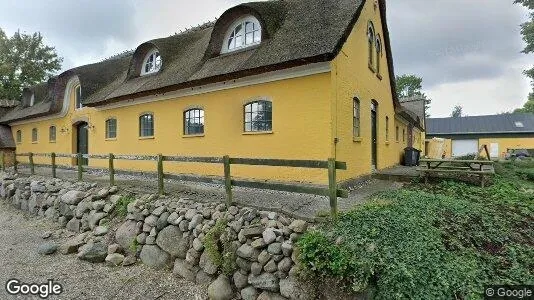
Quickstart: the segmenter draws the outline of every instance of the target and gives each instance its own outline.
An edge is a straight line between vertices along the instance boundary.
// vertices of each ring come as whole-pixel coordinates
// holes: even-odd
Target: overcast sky
[[[534,55],[528,56],[520,53],[524,46],[520,34],[519,24],[527,19],[529,13],[520,6],[512,4],[512,0],[388,0],[388,19],[396,74],[414,74],[423,77],[425,93],[433,100],[430,113],[433,117],[448,116],[455,105],[460,104],[468,115],[492,114],[508,111],[521,106],[526,100],[531,87],[521,71],[534,64]],[[121,51],[135,48],[144,41],[154,38],[167,36],[186,28],[214,19],[228,8],[246,0],[205,0],[187,1],[165,0],[136,1],[121,0],[50,0],[44,1],[16,0],[0,0],[0,26],[9,36],[18,29],[29,33],[40,30],[48,44],[55,46],[60,56],[64,57],[63,69],[98,61]]]

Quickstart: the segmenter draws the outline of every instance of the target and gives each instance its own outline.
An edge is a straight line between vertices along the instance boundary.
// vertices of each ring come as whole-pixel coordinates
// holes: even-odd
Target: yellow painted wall
[[[17,153],[35,152],[75,153],[73,122],[86,116],[91,126],[89,133],[89,154],[156,154],[188,156],[222,156],[262,158],[325,160],[330,156],[330,82],[331,78],[329,72],[309,76],[207,93],[107,110],[98,110],[91,108],[74,109],[74,93],[71,97],[69,112],[65,118],[11,126],[14,137],[17,130],[22,130],[22,143],[17,144]],[[232,175],[236,177],[326,183],[328,170],[232,165]],[[272,101],[273,107],[273,132],[269,134],[243,134],[243,105],[249,101],[259,99],[264,97]],[[183,111],[194,106],[203,108],[205,112],[205,135],[201,137],[183,137]],[[216,164],[182,163],[165,162],[164,171],[171,173],[188,173],[202,175],[223,175],[222,165]],[[153,139],[139,139],[138,117],[144,112],[153,112],[155,121],[155,135]],[[156,171],[156,162],[124,161],[118,160],[115,165],[117,169]],[[110,117],[117,117],[117,140],[105,140],[105,120]],[[55,143],[48,142],[48,127],[53,124],[57,126],[57,138]],[[89,165],[96,167],[107,167],[108,161],[91,159]],[[39,139],[37,143],[31,143],[31,131],[34,127],[39,129]],[[58,164],[71,165],[73,160],[57,158]],[[50,163],[49,158],[35,158],[35,163]]]
[[[368,67],[368,52],[367,31],[368,21],[373,21],[375,33],[380,34],[382,43],[384,43],[379,9],[375,9],[372,1],[367,1],[362,11],[358,21],[338,56],[332,61],[332,85],[336,88],[332,89],[333,109],[337,114],[332,118],[335,125],[333,135],[339,138],[334,151],[338,160],[346,161],[348,166],[348,172],[338,175],[339,179],[344,180],[367,174],[372,173],[371,158],[371,100],[378,101],[377,129],[378,137],[377,146],[378,170],[399,164],[399,147],[395,140],[395,116],[386,55],[384,49],[380,58],[381,79]],[[360,99],[360,137],[353,137],[353,97]],[[389,117],[389,138],[386,140],[386,117]]]

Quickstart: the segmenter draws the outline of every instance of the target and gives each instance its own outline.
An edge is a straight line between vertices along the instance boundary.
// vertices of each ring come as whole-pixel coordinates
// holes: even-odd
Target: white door
[[[477,154],[478,150],[478,140],[452,140],[452,156],[454,157],[463,156],[469,154]]]
[[[497,143],[491,143],[490,146],[490,154],[491,158],[499,158],[499,144]]]

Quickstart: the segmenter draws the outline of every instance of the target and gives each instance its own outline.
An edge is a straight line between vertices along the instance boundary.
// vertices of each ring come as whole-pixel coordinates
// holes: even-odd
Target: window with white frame
[[[377,75],[380,75],[380,69],[381,65],[380,64],[380,60],[382,53],[382,44],[381,39],[379,35],[377,35],[376,38],[376,60],[376,71]]]
[[[56,140],[56,126],[53,125],[49,127],[49,142],[55,142]]]
[[[78,84],[75,88],[75,107],[76,109],[80,109],[84,106],[83,105],[81,101],[81,86],[79,85]]]
[[[37,128],[33,128],[32,131],[32,143],[36,143],[38,140],[38,132]]]
[[[370,68],[374,70],[374,57],[375,33],[374,26],[372,22],[369,22],[368,25],[367,38],[368,36],[368,63]]]
[[[353,98],[353,137],[360,137],[360,102],[358,98]]]
[[[141,115],[139,118],[139,136],[142,137],[153,137],[154,135],[154,119],[153,114],[149,113],[148,113]]]
[[[255,17],[249,16],[236,21],[230,28],[230,31],[226,34],[226,38],[223,44],[222,53],[230,52],[252,46],[261,43],[262,37],[262,29],[260,23]]]
[[[159,51],[154,49],[148,53],[143,62],[142,68],[141,71],[141,75],[145,75],[154,73],[158,72],[161,68],[162,64],[162,59],[160,55]]]
[[[246,103],[244,107],[244,132],[259,132],[272,131],[272,102],[263,100]]]
[[[113,139],[117,137],[117,120],[114,118],[109,118],[111,119],[107,119],[105,123],[105,133],[106,139]]]
[[[196,109],[191,109],[184,112],[184,135],[199,135],[204,134],[204,109],[194,108]]]

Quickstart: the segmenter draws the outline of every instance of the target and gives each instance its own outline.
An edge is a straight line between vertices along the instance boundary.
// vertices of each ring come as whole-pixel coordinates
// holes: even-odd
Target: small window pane
[[[270,131],[272,130],[272,103],[268,101],[257,101],[245,105],[244,110],[244,128],[245,132]]]
[[[192,109],[184,112],[184,135],[198,135],[204,133],[204,111],[201,109]]]
[[[150,137],[154,135],[154,127],[153,116],[149,114],[145,114],[145,115],[140,116],[140,136],[143,137]]]
[[[254,41],[253,33],[247,33],[246,36],[246,42],[244,42],[248,45],[253,43]]]
[[[243,37],[241,34],[239,37],[238,35],[235,39],[236,47],[240,47],[243,46]]]
[[[240,24],[236,26],[235,30],[235,34],[238,36],[242,35],[244,34],[243,30],[243,26],[244,25]]]
[[[56,141],[56,127],[54,126],[50,126],[49,131],[49,141],[53,142]]]

